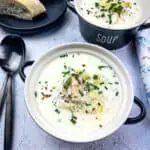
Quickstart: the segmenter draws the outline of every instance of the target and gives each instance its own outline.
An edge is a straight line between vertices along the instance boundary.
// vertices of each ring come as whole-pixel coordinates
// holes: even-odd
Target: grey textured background
[[[142,122],[138,124],[134,125],[124,125],[116,132],[110,136],[102,140],[91,143],[85,144],[78,144],[68,143],[54,138],[42,131],[34,122],[27,111],[24,100],[24,84],[21,80],[18,74],[15,79],[14,85],[14,89],[13,89],[15,93],[14,97],[15,111],[15,124],[14,135],[13,150],[150,150],[150,121],[146,119]],[[83,38],[81,37],[78,26],[78,20],[76,15],[69,11],[68,10],[63,20],[59,26],[52,29],[43,33],[26,37],[24,37],[27,49],[27,59],[35,59],[39,57],[43,53],[49,50],[51,47],[70,42],[85,42]],[[123,62],[128,69],[133,80],[135,92],[135,96],[136,95],[145,101],[145,94],[143,84],[140,77],[139,66],[135,50],[129,45],[121,49],[113,51]],[[2,150],[3,142],[3,118],[1,118],[0,125],[0,150]],[[0,29],[0,40],[8,33]],[[4,76],[4,72],[0,69],[0,86]],[[135,115],[138,111],[137,107],[133,107],[132,114],[130,115]]]

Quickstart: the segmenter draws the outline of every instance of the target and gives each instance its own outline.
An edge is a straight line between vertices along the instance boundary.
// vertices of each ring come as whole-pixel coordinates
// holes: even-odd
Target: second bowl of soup
[[[97,44],[102,46],[110,50],[117,49],[122,47],[129,43],[133,39],[135,34],[140,26],[143,25],[150,15],[149,14],[149,7],[150,2],[146,0],[93,0],[68,0],[68,6],[73,9],[77,13],[79,17],[80,27],[80,31],[83,37],[89,42]],[[150,25],[146,26],[147,27]]]

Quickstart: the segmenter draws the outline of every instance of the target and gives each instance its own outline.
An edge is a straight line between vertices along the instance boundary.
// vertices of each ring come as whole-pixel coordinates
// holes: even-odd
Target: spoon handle
[[[6,104],[5,119],[4,135],[4,150],[11,150],[12,148],[12,144],[13,128],[13,112],[12,97],[12,76],[9,76],[8,78],[7,89]]]
[[[0,92],[0,119],[1,117],[3,108],[5,100],[4,98],[6,94],[7,88],[8,76],[7,74],[2,85]]]

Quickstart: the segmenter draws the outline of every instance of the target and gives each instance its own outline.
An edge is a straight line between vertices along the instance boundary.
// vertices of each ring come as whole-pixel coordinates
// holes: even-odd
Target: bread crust
[[[35,17],[45,12],[46,12],[46,10],[43,4],[38,0],[0,0],[0,14],[6,15],[10,15],[18,18],[27,20],[31,20]]]

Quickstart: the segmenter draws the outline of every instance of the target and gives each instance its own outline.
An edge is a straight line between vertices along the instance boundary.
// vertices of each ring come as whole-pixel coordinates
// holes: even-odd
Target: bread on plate
[[[38,0],[0,0],[0,14],[3,15],[8,15],[16,17],[22,19],[27,20],[31,20],[35,17],[47,11],[46,10],[46,9],[42,3]]]

